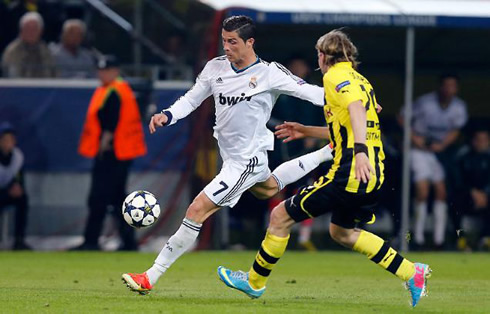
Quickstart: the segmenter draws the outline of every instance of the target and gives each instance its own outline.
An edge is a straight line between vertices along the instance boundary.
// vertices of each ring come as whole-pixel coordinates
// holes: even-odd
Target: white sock
[[[433,213],[434,223],[434,245],[442,245],[445,240],[446,227],[447,221],[447,206],[446,202],[437,199],[434,203]]]
[[[309,241],[310,241],[311,237],[312,229],[312,225],[300,225],[299,235],[298,239],[298,243],[305,243]]]
[[[148,277],[151,285],[154,285],[167,269],[184,253],[191,247],[197,238],[202,225],[185,218],[182,223],[182,224],[175,234],[171,236],[157,257],[152,267],[146,271]]]
[[[427,202],[419,202],[421,203],[416,203],[415,208],[415,226],[414,230],[415,236],[415,242],[418,244],[424,244],[425,242],[424,232],[425,228],[425,223],[427,215]]]
[[[310,153],[300,156],[296,158],[283,163],[276,168],[272,173],[272,174],[278,183],[279,189],[280,191],[286,186],[291,183],[295,182],[303,177],[317,167],[321,163],[325,161],[333,159],[332,153],[332,149],[327,145],[320,149]]]

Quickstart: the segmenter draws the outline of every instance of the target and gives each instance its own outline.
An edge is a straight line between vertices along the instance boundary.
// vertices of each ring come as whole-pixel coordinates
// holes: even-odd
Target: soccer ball
[[[145,228],[150,226],[154,224],[158,218],[161,212],[159,204],[155,196],[151,193],[147,191],[140,190],[130,193],[126,198],[122,206],[122,214],[126,222],[131,226],[135,228]]]

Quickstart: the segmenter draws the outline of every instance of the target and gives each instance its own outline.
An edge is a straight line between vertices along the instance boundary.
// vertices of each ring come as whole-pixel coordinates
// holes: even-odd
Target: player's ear
[[[251,38],[247,39],[246,43],[247,47],[249,47],[253,48],[255,40],[254,38]]]

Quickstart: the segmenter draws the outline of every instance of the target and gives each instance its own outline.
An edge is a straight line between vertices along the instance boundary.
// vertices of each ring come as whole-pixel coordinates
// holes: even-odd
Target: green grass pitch
[[[409,297],[400,280],[360,255],[352,252],[327,252],[317,253],[287,252],[275,268],[268,283],[267,291],[260,299],[252,300],[235,290],[231,290],[218,280],[215,269],[220,265],[248,270],[256,252],[196,252],[185,255],[164,275],[150,295],[142,296],[131,292],[121,283],[120,276],[122,272],[141,272],[152,264],[155,254],[130,253],[24,252],[0,252],[0,313],[214,313],[433,313],[490,313],[490,254],[467,254],[439,253],[407,254],[411,260],[428,262],[434,271],[429,283],[429,297],[423,298],[413,311],[408,304]]]

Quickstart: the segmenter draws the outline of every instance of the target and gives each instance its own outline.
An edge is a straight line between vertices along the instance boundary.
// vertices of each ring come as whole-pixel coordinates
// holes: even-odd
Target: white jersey
[[[466,103],[458,97],[454,97],[447,108],[443,108],[440,106],[438,96],[436,92],[433,92],[422,96],[417,99],[413,107],[413,118],[412,122],[413,126],[413,131],[417,134],[421,135],[432,141],[441,142],[451,131],[460,129],[466,124],[468,117],[466,107]]]
[[[238,161],[245,161],[251,159],[260,151],[273,150],[274,136],[272,132],[266,128],[266,124],[269,119],[274,105],[280,94],[291,95],[309,101],[318,106],[324,106],[324,93],[323,88],[309,84],[294,75],[283,66],[275,62],[269,63],[257,58],[256,62],[246,68],[238,70],[234,68],[225,55],[210,60],[197,78],[194,86],[168,109],[172,116],[169,126],[190,114],[208,97],[214,95],[216,119],[214,129],[214,136],[217,140],[221,155],[224,160],[230,159]]]

